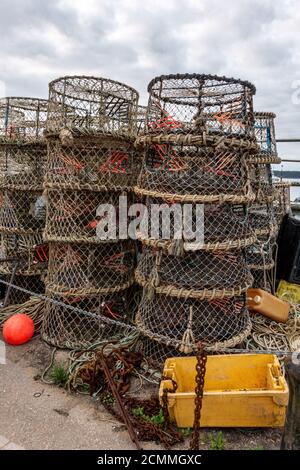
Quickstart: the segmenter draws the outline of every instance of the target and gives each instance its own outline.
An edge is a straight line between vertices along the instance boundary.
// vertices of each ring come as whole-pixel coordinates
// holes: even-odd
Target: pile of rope
[[[295,351],[300,348],[300,304],[291,304],[288,321],[285,323],[278,323],[263,316],[264,315],[253,314],[251,318],[252,326],[251,336],[246,343],[246,348],[250,350],[255,349],[279,352]]]

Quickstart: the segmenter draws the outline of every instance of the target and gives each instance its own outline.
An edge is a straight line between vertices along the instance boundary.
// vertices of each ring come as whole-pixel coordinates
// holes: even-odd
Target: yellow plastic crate
[[[284,425],[286,408],[288,401],[288,387],[276,356],[267,354],[235,354],[231,355],[222,355],[208,356],[204,388],[204,392],[201,419],[201,427],[280,427]],[[168,393],[168,403],[170,418],[180,427],[188,428],[193,426],[194,414],[196,357],[182,357],[166,359],[163,375],[176,381],[178,387],[176,393]],[[166,379],[161,382],[159,393],[161,403],[164,388],[172,388],[172,382]]]
[[[283,280],[281,280],[278,286],[277,291],[277,295],[283,299],[297,304],[300,304],[300,285],[289,283]]]

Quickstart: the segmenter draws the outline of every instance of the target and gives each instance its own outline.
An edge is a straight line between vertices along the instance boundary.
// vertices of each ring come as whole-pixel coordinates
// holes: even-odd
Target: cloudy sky
[[[131,85],[139,91],[142,104],[147,102],[147,83],[156,75],[181,72],[195,72],[225,75],[249,80],[257,86],[255,105],[257,110],[277,112],[277,137],[300,137],[299,121],[300,111],[300,9],[298,0],[53,0],[0,0],[0,27],[1,37],[0,60],[0,79],[7,95],[35,96],[46,97],[48,92],[48,82],[60,76],[71,74],[98,75],[119,80]],[[300,144],[280,145],[281,156],[300,158]]]

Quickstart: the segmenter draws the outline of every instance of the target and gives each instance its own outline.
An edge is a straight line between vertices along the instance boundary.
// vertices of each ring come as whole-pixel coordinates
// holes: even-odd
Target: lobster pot
[[[97,135],[110,134],[122,136],[124,135],[134,137],[136,132],[136,122],[138,97],[138,93],[132,88],[124,84],[109,79],[79,76],[66,76],[52,81],[49,85],[49,105],[47,123],[47,132],[50,134],[57,134],[63,129],[67,129],[78,135]]]
[[[252,269],[251,271],[253,278],[253,286],[251,287],[262,289],[273,294],[275,294],[274,285],[274,270],[272,269]]]
[[[122,237],[127,239],[127,204],[130,200],[130,194],[123,192],[71,191],[73,190],[47,190],[47,217],[44,238],[49,241],[53,241],[83,243],[94,243],[111,242],[118,239],[120,230],[120,226],[119,221],[122,221],[124,227]]]
[[[96,342],[107,341],[119,334],[121,334],[120,329],[112,320],[119,320],[123,322],[128,322],[131,316],[128,290],[123,291],[108,293],[104,295],[84,295],[86,296],[63,294],[55,294],[48,291],[49,300],[45,305],[45,312],[41,334],[43,339],[54,346],[71,349],[78,348],[87,348]]]
[[[255,195],[256,202],[259,203],[264,203],[262,202],[270,203],[274,201],[277,196],[277,192],[273,186],[272,177],[271,164],[250,164],[249,169],[251,185],[253,191]]]
[[[25,275],[36,275],[44,273],[47,269],[48,263],[48,245],[44,243],[41,234],[31,235],[11,233],[13,234],[2,233],[0,236],[0,273],[5,274],[11,274],[14,270],[16,274]]]
[[[177,254],[181,251],[192,251],[199,250],[212,251],[238,249],[253,244],[256,238],[249,224],[246,208],[241,205],[237,206],[227,203],[223,204],[173,203],[160,199],[147,197],[141,223],[137,231],[137,236],[143,243],[162,248],[170,253]],[[181,238],[184,234],[184,244]]]
[[[278,193],[278,198],[274,201],[273,206],[276,220],[279,225],[281,224],[283,219],[286,214],[290,214],[291,212],[290,201],[290,187],[291,187],[290,183],[286,182],[277,182],[279,183],[274,183],[274,187],[275,187]]]
[[[267,236],[272,237],[276,236],[278,229],[278,225],[276,220],[274,211],[273,204],[269,203],[255,203],[250,207],[248,215],[249,219],[249,224],[256,235],[259,238]]]
[[[1,136],[0,139],[0,188],[18,191],[42,190],[43,180],[47,158],[47,148],[45,142],[27,142],[15,144],[11,143],[1,144]]]
[[[269,238],[265,236],[260,239],[260,241],[246,248],[246,258],[249,269],[262,270],[271,269],[275,266],[274,257],[274,253],[276,245],[276,238]]]
[[[48,138],[48,150],[49,154],[46,174],[45,176],[46,186],[50,188],[80,190],[84,189],[89,190],[103,190],[112,189],[119,190],[128,189],[136,183],[139,170],[139,160],[135,151],[132,140],[117,138],[110,135],[102,136],[101,139],[92,136],[86,137],[73,137],[71,132],[67,130],[67,136],[68,140],[53,138]]]
[[[122,241],[117,243],[97,244],[50,243],[50,259],[47,280],[48,287],[51,291],[75,293],[79,295],[102,293],[106,291],[110,292],[114,289],[117,292],[129,287],[133,282],[135,250],[132,241]]]
[[[0,143],[21,144],[35,143],[40,140],[43,140],[43,134],[46,126],[47,108],[48,104],[47,100],[32,98],[25,98],[9,97],[0,99]]]
[[[149,338],[173,347],[182,352],[189,353],[196,350],[196,342],[203,341],[206,347],[212,350],[222,347],[232,347],[242,342],[248,335],[251,328],[245,295],[208,300],[201,300],[190,298],[170,296],[157,293],[145,288],[136,318],[136,323],[141,332]]]
[[[28,192],[24,191],[8,190],[4,190],[1,195],[0,208],[0,232],[5,233],[34,234],[41,233],[45,224],[46,206],[46,202],[41,191],[32,191]]]
[[[10,305],[21,304],[29,300],[32,295],[37,294],[43,294],[45,291],[45,286],[43,276],[33,274],[29,275],[19,274],[18,273],[13,276],[13,278],[11,274],[4,274],[0,273],[0,283],[4,288],[4,293],[6,296],[6,306]],[[9,287],[5,284],[1,284],[1,280],[12,285]]]
[[[275,130],[275,126],[274,121],[276,117],[275,113],[265,112],[254,112],[254,128],[256,140],[258,144],[259,148],[259,152],[251,158],[252,162],[260,164],[278,163],[282,162],[278,156],[276,141]]]
[[[156,292],[164,293],[170,295],[184,295],[191,298],[210,299],[217,297],[224,297],[232,295],[238,295],[247,290],[252,284],[252,278],[243,253],[239,250],[232,252],[207,252],[203,251],[187,252],[182,256],[169,255],[161,250],[156,250],[144,246],[136,271],[136,279],[139,284],[149,288],[154,287]]]
[[[146,146],[144,153],[144,161],[137,185],[140,194],[177,201],[204,202],[214,202],[225,201],[239,203],[248,202],[255,199],[250,186],[247,162],[248,152],[239,148],[218,148],[211,146],[201,146],[151,143]]]
[[[199,135],[203,132],[212,138],[221,135],[227,138],[248,139],[254,138],[253,119],[253,96],[256,87],[247,82],[224,77],[199,74],[179,74],[158,77],[154,78],[148,86],[149,98],[147,117],[147,123],[145,134],[152,135],[163,134],[171,134],[177,137],[181,134]],[[160,119],[153,120],[153,115],[160,115]]]

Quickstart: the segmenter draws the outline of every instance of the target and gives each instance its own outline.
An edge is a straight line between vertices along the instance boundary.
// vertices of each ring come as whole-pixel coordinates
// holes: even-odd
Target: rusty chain
[[[198,343],[197,348],[198,350],[196,360],[197,358],[196,369],[196,376],[195,399],[195,411],[194,418],[193,433],[192,438],[190,444],[190,450],[199,450],[200,424],[201,413],[203,396],[205,375],[206,371],[207,354],[202,343]]]

